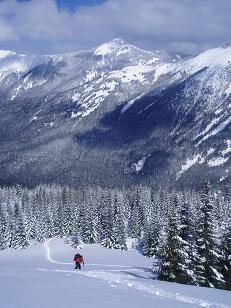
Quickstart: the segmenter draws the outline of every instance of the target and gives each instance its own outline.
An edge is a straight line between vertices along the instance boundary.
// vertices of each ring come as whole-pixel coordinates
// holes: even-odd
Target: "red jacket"
[[[80,264],[80,263],[84,263],[83,257],[82,256],[78,256],[74,258],[75,263]]]

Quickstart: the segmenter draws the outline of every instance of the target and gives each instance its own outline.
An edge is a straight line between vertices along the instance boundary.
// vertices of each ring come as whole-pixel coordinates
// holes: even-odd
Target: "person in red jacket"
[[[83,256],[78,253],[74,256],[75,266],[76,264],[75,269],[77,269],[81,270],[81,262],[84,266],[84,263]]]

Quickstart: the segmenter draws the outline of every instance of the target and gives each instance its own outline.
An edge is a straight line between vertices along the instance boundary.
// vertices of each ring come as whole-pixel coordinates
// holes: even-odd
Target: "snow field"
[[[52,239],[43,244],[39,244],[24,250],[6,250],[0,252],[0,262],[1,266],[0,277],[0,308],[29,308],[47,307],[51,308],[74,307],[91,307],[110,308],[119,307],[134,308],[142,306],[147,307],[218,307],[222,308],[231,307],[230,293],[226,291],[182,285],[153,280],[152,268],[152,260],[140,255],[134,248],[127,251],[110,250],[97,245],[83,245],[80,251],[85,259],[85,268],[81,271],[74,270],[73,257],[76,251],[64,243],[62,239]]]

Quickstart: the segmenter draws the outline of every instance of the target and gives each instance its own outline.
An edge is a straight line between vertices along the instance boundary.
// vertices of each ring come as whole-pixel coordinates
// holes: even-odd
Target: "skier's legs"
[[[81,270],[81,264],[80,263],[76,263],[75,269],[77,269]]]

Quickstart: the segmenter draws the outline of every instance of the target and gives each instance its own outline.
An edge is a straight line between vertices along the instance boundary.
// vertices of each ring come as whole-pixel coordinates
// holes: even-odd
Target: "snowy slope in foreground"
[[[75,251],[58,238],[28,249],[16,251],[9,250],[0,252],[0,262],[1,266],[0,277],[0,308],[30,308],[47,307],[51,308],[76,307],[87,307],[134,308],[142,306],[147,308],[152,307],[231,307],[230,293],[226,291],[162,282],[150,279],[151,275],[150,269],[152,261],[140,255],[137,251],[132,249],[127,252],[106,249],[96,245],[85,245],[81,251],[85,258],[86,265],[84,271],[78,272],[74,270],[72,260]]]

